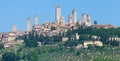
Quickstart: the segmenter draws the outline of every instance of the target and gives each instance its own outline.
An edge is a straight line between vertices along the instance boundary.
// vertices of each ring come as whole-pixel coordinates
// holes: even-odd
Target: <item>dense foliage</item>
[[[89,27],[83,28],[85,27],[80,27],[76,30],[75,31],[76,33],[77,31],[79,35],[82,35],[80,36],[81,40],[83,40],[90,39],[88,40],[92,39],[91,36],[94,35],[99,36],[101,41],[105,44],[111,43],[111,45],[119,45],[115,43],[112,44],[112,41],[109,41],[109,37],[116,37],[114,36],[120,37],[120,28],[111,28],[107,29],[101,28]],[[89,35],[89,37],[87,36],[85,35]],[[115,40],[114,40],[115,42],[117,41]]]
[[[16,45],[19,47],[14,49],[7,48],[9,49],[1,49],[0,52],[2,55],[1,61],[7,61],[9,58],[9,61],[10,61],[10,58],[13,61],[19,60],[20,61],[49,61],[47,60],[52,61],[91,61],[89,60],[96,61],[102,61],[100,60],[109,61],[119,61],[120,59],[120,54],[119,42],[115,40],[111,41],[108,41],[109,36],[110,37],[114,37],[115,36],[120,37],[120,28],[113,28],[107,29],[91,27],[81,27],[75,30],[74,29],[70,30],[69,30],[65,33],[60,33],[59,36],[45,36],[41,34],[39,35],[33,32],[30,32],[29,34],[18,37],[15,39],[20,39],[24,40],[24,44],[22,45]],[[93,35],[100,36],[101,40],[104,44],[104,46],[100,47],[98,46],[88,45],[88,49],[85,49],[81,47],[82,48],[78,49],[75,47],[79,44],[84,44],[82,43],[86,40],[94,40],[90,37]],[[80,35],[80,39],[78,40],[71,38],[74,37],[75,33],[78,33]],[[69,40],[66,42],[60,42],[62,41],[62,37],[68,37]],[[40,46],[39,47],[38,42],[41,42],[42,44],[42,46]],[[9,52],[10,50],[10,53],[6,53]],[[112,46],[109,46],[110,45]]]
[[[92,41],[96,40],[91,37],[94,35],[100,37],[100,41],[101,41],[104,43],[102,44],[114,46],[119,46],[119,44],[120,42],[116,40],[111,40],[110,42],[109,38],[112,37],[120,37],[120,28],[110,28],[106,29],[102,28],[97,28],[92,26],[90,27],[84,27],[82,26],[77,29],[73,30],[68,30],[66,33],[67,38],[68,36],[68,41],[64,44],[68,46],[69,44],[69,46],[74,45],[81,43],[81,44],[85,41],[92,40]],[[74,41],[72,37],[74,37],[75,33],[78,33],[80,36],[79,35],[80,39],[78,40],[74,39]],[[99,40],[98,38],[97,40]]]
[[[97,21],[94,21],[94,25],[97,25],[98,24]]]
[[[1,61],[17,61],[19,58],[12,52],[8,52],[10,53],[4,53],[2,56],[2,57]]]
[[[4,45],[0,43],[0,49],[3,49],[4,47]]]
[[[34,37],[34,33],[31,33],[31,31],[28,35],[24,35],[23,38],[25,45],[25,46],[32,47],[37,47],[38,46],[37,37],[37,33]]]
[[[41,42],[42,44],[43,45],[47,45],[45,44],[50,45],[51,45],[61,41],[62,40],[62,36],[52,36],[54,37],[49,36],[45,36],[41,34],[39,36],[38,34],[34,32],[31,32],[27,35],[25,35],[17,37],[16,39],[20,39],[24,40],[26,46],[31,47],[37,47],[38,46],[38,42]]]

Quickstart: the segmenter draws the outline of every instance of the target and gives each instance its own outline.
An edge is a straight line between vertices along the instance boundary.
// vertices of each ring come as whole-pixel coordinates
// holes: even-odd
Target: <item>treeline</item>
[[[79,27],[78,29],[74,30],[68,30],[66,33],[67,38],[68,36],[69,41],[67,41],[65,45],[71,45],[69,46],[74,45],[75,45],[79,43],[82,43],[87,40],[94,40],[92,41],[96,40],[91,37],[94,35],[100,37],[100,41],[104,42],[103,43],[103,44],[108,45],[108,44],[114,46],[119,46],[119,41],[115,40],[113,40],[109,41],[109,38],[112,37],[120,37],[120,27],[116,28],[107,28],[109,29],[101,28],[97,28],[92,26],[90,27],[81,27],[83,26]],[[71,38],[77,33],[81,36],[78,37],[81,39],[77,40],[77,43],[75,38],[73,41]]]
[[[110,28],[106,29],[102,28],[97,28],[90,26],[92,27],[87,27],[83,28],[85,27],[79,27],[76,31],[75,29],[73,33],[78,32],[79,35],[82,35],[80,36],[83,40],[87,39],[91,39],[92,34],[93,35],[99,36],[100,37],[100,41],[101,41],[105,44],[109,44],[109,43],[114,46],[119,45],[118,42],[119,44],[119,42],[115,40],[109,41],[109,37],[120,37],[120,28]],[[88,35],[90,36],[90,37],[86,36],[86,37],[83,36]]]
[[[23,39],[25,43],[26,46],[32,47],[33,45],[33,47],[38,45],[38,42],[40,42],[44,45],[50,45],[54,44],[58,42],[61,42],[62,41],[62,37],[68,37],[68,41],[65,43],[68,43],[64,45],[70,45],[68,44],[73,45],[75,45],[79,43],[83,43],[85,39],[86,40],[93,40],[92,37],[94,35],[100,37],[100,41],[102,41],[104,45],[105,44],[109,44],[113,46],[118,46],[119,44],[119,42],[115,40],[109,41],[109,38],[112,37],[117,37],[115,36],[120,37],[120,28],[110,28],[106,29],[102,28],[97,28],[90,26],[92,27],[79,27],[78,29],[74,30],[69,30],[65,33],[61,33],[57,36],[46,36],[48,35],[45,36],[41,34],[39,36],[37,33],[33,32],[31,32],[27,35],[20,36],[16,39]],[[78,33],[80,35],[80,39],[78,40],[76,41],[78,42],[72,42],[76,40],[75,37],[73,40],[73,36],[74,38],[76,33]]]
[[[50,45],[51,45],[61,41],[62,39],[62,37],[60,36],[46,36],[48,35],[45,36],[41,34],[39,36],[37,33],[33,32],[29,32],[29,34],[17,37],[16,39],[20,39],[24,40],[25,46],[31,47],[35,47],[38,46],[38,42],[41,42],[42,45],[47,45],[45,44]]]

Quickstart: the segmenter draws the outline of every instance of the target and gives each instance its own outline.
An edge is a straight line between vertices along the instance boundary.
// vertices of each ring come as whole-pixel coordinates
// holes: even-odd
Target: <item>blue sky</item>
[[[38,15],[39,19],[39,23],[41,24],[47,21],[52,22],[56,21],[55,20],[55,7],[58,3],[61,7],[62,13],[62,16],[66,17],[65,18],[66,23],[68,19],[68,15],[71,14],[73,8],[76,8],[77,12],[77,19],[80,19],[81,20],[82,13],[86,13],[90,15],[92,18],[92,23],[95,19],[100,24],[112,24],[118,26],[120,26],[120,0],[0,0],[0,32],[7,32],[12,31],[12,26],[15,25],[17,26],[17,30],[22,31],[26,30],[26,18],[30,17],[32,21],[32,26],[34,23],[34,15]]]

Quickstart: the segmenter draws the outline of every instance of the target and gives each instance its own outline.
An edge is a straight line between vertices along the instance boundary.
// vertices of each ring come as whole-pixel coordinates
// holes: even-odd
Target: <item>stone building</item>
[[[103,46],[103,43],[100,41],[94,41],[94,44],[97,46]]]
[[[116,27],[110,24],[98,24],[93,26],[97,28],[102,28],[106,29],[111,28],[116,28]]]
[[[93,42],[94,41],[86,41],[83,43],[84,47],[84,48],[88,48],[88,45],[91,44],[92,46]]]
[[[84,44],[84,48],[88,48],[89,43],[91,45],[102,46],[103,46],[103,43],[100,41],[93,41],[95,42],[91,41],[85,41]]]
[[[62,42],[64,42],[68,41],[68,37],[63,37],[62,40]]]
[[[77,32],[75,36],[77,41],[78,39],[79,41],[79,36]]]

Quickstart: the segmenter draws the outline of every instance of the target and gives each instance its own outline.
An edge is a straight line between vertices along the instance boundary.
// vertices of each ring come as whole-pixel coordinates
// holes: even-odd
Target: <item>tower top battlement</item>
[[[56,8],[60,8],[60,5],[56,5]]]

